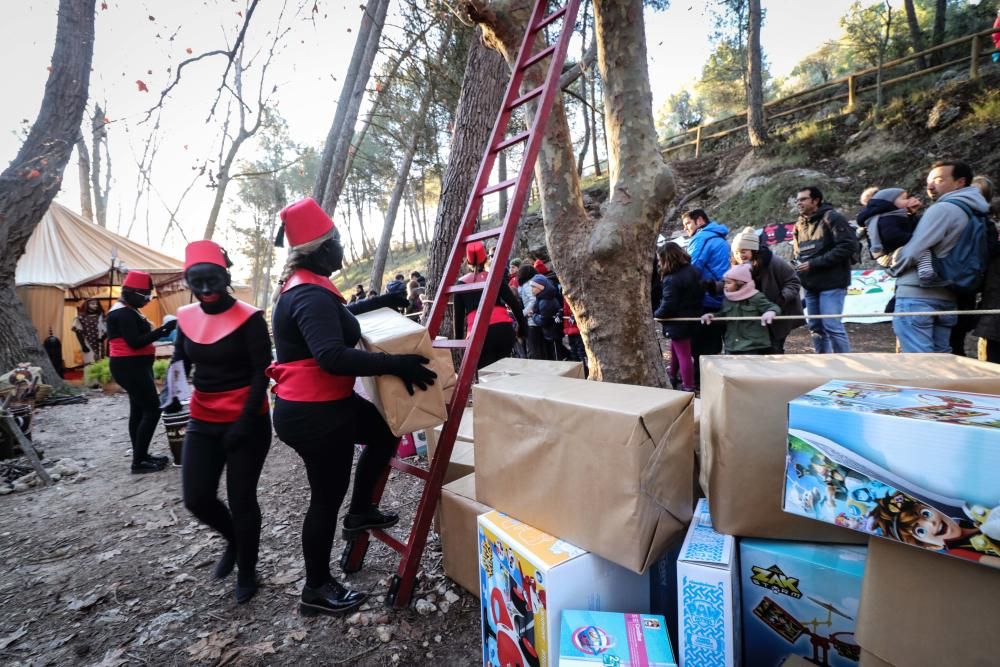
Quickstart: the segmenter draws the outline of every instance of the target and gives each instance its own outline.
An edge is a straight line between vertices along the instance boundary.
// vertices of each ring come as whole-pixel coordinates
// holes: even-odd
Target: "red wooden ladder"
[[[384,531],[374,530],[362,534],[349,542],[341,560],[341,568],[348,573],[361,569],[371,534],[401,554],[400,561],[387,596],[387,604],[402,609],[410,603],[420,563],[458,430],[474,379],[493,307],[497,300],[501,283],[507,281],[507,266],[517,227],[531,185],[533,170],[554,99],[559,92],[559,81],[581,0],[567,0],[565,5],[549,14],[545,13],[551,0],[536,0],[491,138],[466,208],[461,226],[452,246],[444,275],[438,285],[427,327],[432,340],[437,336],[448,305],[449,295],[465,292],[483,291],[474,322],[465,339],[434,339],[434,347],[464,350],[453,394],[434,457],[428,471],[394,457],[391,467],[424,480],[424,487],[408,540],[404,544]],[[485,281],[457,284],[468,242],[497,238],[493,259]],[[503,223],[497,228],[473,233],[486,195],[513,188]],[[521,143],[525,143],[520,170],[514,177],[492,185],[488,184],[499,152]],[[509,137],[507,131],[513,112],[535,99],[536,105],[530,129]],[[521,94],[520,90],[526,71],[547,58],[549,62],[544,83]],[[534,53],[533,48],[539,34],[561,18],[562,26],[554,42]],[[388,475],[388,469],[375,488],[374,503],[380,502]]]

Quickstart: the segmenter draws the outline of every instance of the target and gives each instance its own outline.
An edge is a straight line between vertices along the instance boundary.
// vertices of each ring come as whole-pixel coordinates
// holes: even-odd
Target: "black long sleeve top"
[[[110,310],[106,322],[108,339],[123,338],[128,346],[134,349],[142,348],[158,340],[162,335],[160,329],[153,329],[152,325],[141,313],[130,307],[126,306]]]
[[[268,382],[265,371],[271,361],[270,339],[263,313],[257,312],[231,333],[211,344],[199,344],[185,336],[182,329],[178,328],[172,361],[183,361],[186,372],[191,373],[193,365],[192,382],[197,390],[210,393],[228,391],[249,386],[250,392],[240,418],[249,418],[259,413],[261,405],[265,398]]]
[[[466,332],[466,318],[468,313],[474,311],[478,308],[482,295],[482,290],[473,292],[463,292],[455,294],[454,303],[454,323],[455,339],[465,338]],[[527,329],[527,323],[524,317],[521,304],[507,283],[502,281],[497,300],[497,305],[505,305],[511,310],[517,323],[519,335],[523,336]]]
[[[386,306],[386,300],[381,297],[374,297],[345,306],[332,292],[320,286],[306,284],[298,286],[281,296],[272,314],[272,326],[278,364],[314,358],[322,369],[334,375],[365,376],[392,374],[395,364],[392,355],[369,352],[355,348],[361,337],[360,325],[355,316]]]

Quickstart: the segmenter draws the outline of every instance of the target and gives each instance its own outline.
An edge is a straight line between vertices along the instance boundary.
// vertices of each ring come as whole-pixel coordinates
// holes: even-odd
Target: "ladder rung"
[[[391,467],[401,472],[417,477],[426,481],[429,477],[428,471],[396,458],[392,458],[390,462]]]
[[[468,235],[462,238],[462,243],[465,244],[480,240],[492,238],[500,236],[503,230],[504,229],[500,226],[494,228]]]
[[[507,180],[487,187],[481,191],[480,196],[484,196],[513,187],[517,183],[518,177],[516,176]]]
[[[538,23],[531,28],[532,33],[537,32],[546,26],[562,17],[567,10],[567,6],[564,6],[545,17]]]
[[[432,347],[440,349],[444,348],[457,349],[463,349],[468,347],[469,341],[466,339],[437,339],[432,342]]]
[[[556,49],[557,45],[554,44],[540,51],[526,60],[519,68],[524,71],[536,63],[552,54]]]
[[[530,136],[530,130],[529,130],[509,138],[497,145],[493,150],[493,152],[499,152],[511,146],[524,141]]]
[[[481,291],[485,289],[487,285],[487,281],[479,281],[481,282],[467,283],[461,283],[447,287],[444,293],[451,294],[456,294],[460,293]]]
[[[398,540],[394,537],[382,530],[376,529],[369,530],[370,535],[382,542],[400,554],[404,554],[408,549],[408,545]]]
[[[530,100],[540,95],[544,90],[544,85],[542,85],[529,91],[516,99],[508,106],[508,110],[513,110]]]

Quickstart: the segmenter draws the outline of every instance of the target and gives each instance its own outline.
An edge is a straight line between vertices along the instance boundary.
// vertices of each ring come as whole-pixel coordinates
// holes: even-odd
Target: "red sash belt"
[[[506,307],[502,305],[494,305],[489,318],[489,325],[500,323],[509,323],[513,321]],[[466,314],[466,337],[470,336],[476,313],[477,312],[473,311]]]
[[[117,337],[109,340],[109,357],[116,357],[155,356],[155,345],[151,343],[145,346],[138,348],[133,348],[129,346],[123,337]]]
[[[192,418],[201,421],[215,423],[228,423],[237,421],[240,417],[250,393],[250,387],[248,386],[227,391],[217,392],[207,392],[194,389],[190,405],[190,414]],[[270,407],[265,395],[257,414],[265,414]]]
[[[284,363],[272,363],[266,371],[267,376],[274,380],[276,384],[274,391],[280,398],[291,401],[312,402],[322,402],[340,400],[352,395],[355,382],[355,376],[333,375],[323,370],[313,358]]]

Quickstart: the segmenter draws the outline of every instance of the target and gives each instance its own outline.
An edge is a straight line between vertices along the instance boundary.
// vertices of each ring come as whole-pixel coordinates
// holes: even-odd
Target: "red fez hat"
[[[282,224],[274,244],[280,248],[284,245],[283,240],[286,235],[290,247],[294,248],[318,239],[329,233],[334,228],[334,223],[321,207],[311,198],[306,198],[288,206],[279,213]]]
[[[220,246],[216,243],[210,240],[198,240],[188,244],[185,251],[184,271],[196,264],[206,263],[220,266],[225,269],[227,266],[226,259]]]
[[[145,272],[136,270],[130,270],[126,275],[121,287],[142,290],[151,290],[153,286],[152,280],[149,274]]]
[[[478,241],[470,242],[466,247],[466,256],[469,263],[474,266],[477,266],[485,264],[487,257],[486,249],[483,243]]]
[[[538,273],[543,274],[548,274],[549,270],[546,264],[540,259],[536,259],[534,263],[533,262],[533,267]]]

